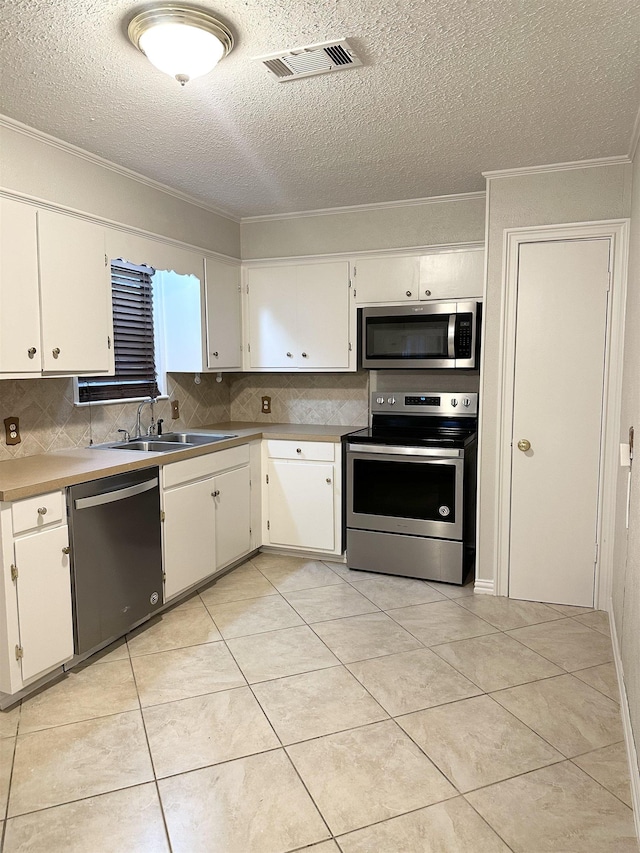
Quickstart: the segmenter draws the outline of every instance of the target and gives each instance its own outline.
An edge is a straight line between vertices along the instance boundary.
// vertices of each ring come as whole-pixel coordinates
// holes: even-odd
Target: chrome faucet
[[[154,405],[156,401],[156,398],[150,397],[150,398],[142,401],[139,405],[137,410],[135,430],[135,438],[138,439],[142,437],[141,414],[143,407],[148,403],[150,407],[151,417],[151,421],[147,431],[147,435],[154,435],[155,431]]]

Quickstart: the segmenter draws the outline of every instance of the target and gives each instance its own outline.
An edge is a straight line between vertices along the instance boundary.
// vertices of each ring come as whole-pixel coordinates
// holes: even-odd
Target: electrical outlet
[[[6,435],[6,444],[10,446],[19,444],[21,441],[19,425],[19,418],[17,417],[4,418],[4,422]]]
[[[264,414],[271,414],[271,396],[262,396],[262,403],[261,412]]]
[[[171,400],[171,419],[177,419],[180,417],[179,404],[179,400]]]

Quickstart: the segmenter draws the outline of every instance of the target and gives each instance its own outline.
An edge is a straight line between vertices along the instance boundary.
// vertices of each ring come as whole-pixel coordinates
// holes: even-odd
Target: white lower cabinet
[[[273,546],[336,554],[341,553],[341,477],[339,456],[333,443],[323,442],[265,441],[266,462],[265,489],[265,517],[264,544]]]
[[[2,544],[2,583],[0,589],[0,691],[11,695],[72,658],[74,651],[68,528],[64,520],[64,493],[57,492],[35,498],[0,505],[0,521]]]
[[[205,580],[251,550],[251,478],[248,446],[242,446],[188,460],[169,464],[163,467],[163,509],[164,513],[163,544],[166,601]]]

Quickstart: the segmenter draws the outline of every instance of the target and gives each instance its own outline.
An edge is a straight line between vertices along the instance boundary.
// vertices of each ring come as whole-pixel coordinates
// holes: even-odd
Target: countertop
[[[308,441],[340,442],[343,435],[360,428],[362,426],[321,425],[238,422],[231,421],[189,429],[189,432],[234,433],[234,438],[208,445],[179,449],[169,452],[149,452],[102,448],[79,448],[23,457],[0,462],[0,501],[13,501],[64,488],[68,486],[106,476],[182,460],[225,449],[263,438]]]

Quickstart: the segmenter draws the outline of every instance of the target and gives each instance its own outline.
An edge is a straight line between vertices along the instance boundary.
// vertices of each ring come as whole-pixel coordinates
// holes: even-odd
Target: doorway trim
[[[597,520],[597,536],[599,547],[595,578],[594,607],[608,610],[611,597],[616,491],[619,460],[620,422],[624,344],[624,326],[627,286],[628,218],[593,222],[585,222],[533,227],[505,229],[503,243],[502,284],[500,308],[500,329],[498,399],[499,424],[496,449],[497,471],[495,546],[496,561],[495,594],[508,596],[510,543],[511,494],[511,440],[514,398],[516,311],[519,247],[523,243],[605,238],[611,239],[611,278],[606,327],[603,412]]]

